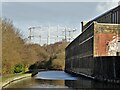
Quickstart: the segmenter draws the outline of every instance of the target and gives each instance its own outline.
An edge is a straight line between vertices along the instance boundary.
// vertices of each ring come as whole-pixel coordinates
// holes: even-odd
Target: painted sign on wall
[[[117,32],[120,30],[117,25],[113,25],[111,28],[111,25],[108,25],[104,24],[106,25],[102,24],[96,24],[94,34],[94,56],[120,56],[120,34]]]

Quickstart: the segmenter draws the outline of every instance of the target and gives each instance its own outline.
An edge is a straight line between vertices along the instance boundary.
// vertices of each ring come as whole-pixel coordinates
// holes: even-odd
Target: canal
[[[120,85],[107,83],[103,83],[89,79],[84,77],[80,77],[80,76],[78,77],[74,75],[75,76],[71,76],[71,75],[66,73],[63,71],[44,71],[40,72],[36,75],[33,77],[31,77],[20,80],[13,82],[7,86],[6,85],[5,89],[13,88],[27,88],[25,89],[30,88],[39,88],[41,90],[44,88],[49,88],[53,89],[54,87],[54,90],[57,89],[61,89],[59,88],[63,89],[62,88],[66,90],[67,89],[69,90],[70,88],[70,90],[78,88],[81,89],[83,88],[86,89],[94,88],[94,90],[96,89],[111,88],[118,88],[119,90],[120,86]],[[21,90],[23,89],[19,89]]]

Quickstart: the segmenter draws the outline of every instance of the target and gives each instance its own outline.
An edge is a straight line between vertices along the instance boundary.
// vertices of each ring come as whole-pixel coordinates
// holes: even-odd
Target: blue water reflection
[[[76,76],[71,76],[71,75],[66,73],[63,71],[41,71],[43,72],[39,72],[35,77],[35,79],[39,79],[52,80],[77,80],[79,78]]]

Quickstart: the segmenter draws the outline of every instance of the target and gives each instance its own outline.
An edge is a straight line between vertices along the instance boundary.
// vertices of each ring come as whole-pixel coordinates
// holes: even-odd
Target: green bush
[[[14,73],[19,73],[24,71],[24,65],[22,64],[19,64],[15,65],[14,69]]]

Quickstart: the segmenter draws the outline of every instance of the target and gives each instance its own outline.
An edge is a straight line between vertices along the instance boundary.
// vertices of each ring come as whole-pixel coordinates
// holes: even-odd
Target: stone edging
[[[1,88],[3,88],[8,85],[15,81],[23,79],[29,77],[31,77],[31,74],[25,74],[27,75],[19,76],[18,77],[11,79],[13,80],[7,80],[9,81],[2,82],[2,84]]]

